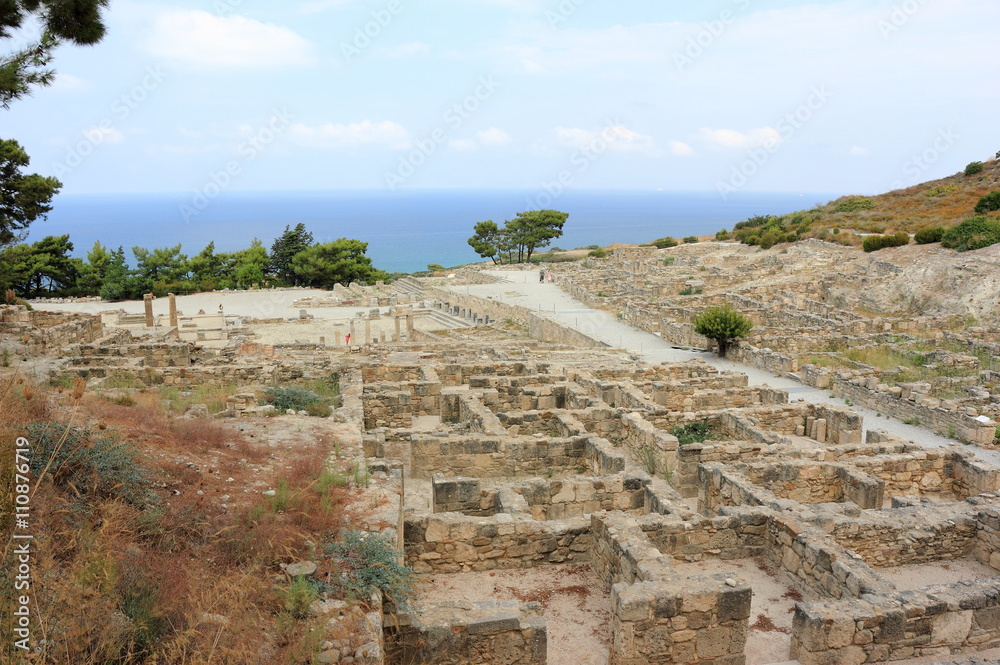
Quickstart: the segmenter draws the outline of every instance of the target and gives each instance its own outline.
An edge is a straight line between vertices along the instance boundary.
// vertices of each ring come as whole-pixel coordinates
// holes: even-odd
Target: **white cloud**
[[[779,145],[783,142],[780,132],[772,127],[762,127],[743,133],[736,130],[726,129],[717,129],[701,128],[700,133],[701,138],[715,147],[745,149],[760,147],[771,147]]]
[[[628,151],[653,153],[657,152],[652,137],[640,134],[624,127],[615,125],[610,125],[599,131],[593,131],[576,128],[556,127],[556,136],[561,142],[579,149],[587,149],[595,151],[605,149],[624,152]]]
[[[351,148],[363,145],[381,145],[394,149],[404,149],[411,145],[409,135],[406,129],[400,125],[391,121],[374,122],[369,119],[358,123],[338,124],[330,123],[314,127],[299,123],[292,125],[290,132],[292,139],[301,145],[340,148]]]
[[[477,137],[482,144],[488,146],[499,146],[508,144],[510,141],[510,137],[508,133],[496,127],[493,127],[477,133]]]
[[[58,72],[51,86],[52,89],[60,91],[73,92],[87,91],[93,88],[92,83],[88,80],[70,75],[65,73]]]
[[[195,146],[189,145],[181,145],[165,144],[151,147],[151,152],[155,154],[160,153],[185,156],[206,154],[219,152],[222,146],[216,142],[211,144],[199,145]]]
[[[411,57],[423,54],[430,51],[430,47],[425,43],[417,41],[399,45],[390,49],[385,49],[381,52],[385,57],[393,59],[399,59]]]
[[[154,56],[186,61],[205,66],[269,68],[292,66],[309,66],[316,62],[313,45],[289,28],[263,23],[240,15],[216,16],[202,10],[163,13],[155,18],[153,32],[146,45],[147,50]]]
[[[479,144],[475,141],[468,139],[454,139],[449,141],[449,147],[454,150],[463,151],[473,151],[479,149]]]
[[[113,127],[105,126],[93,125],[83,131],[84,136],[90,141],[96,144],[108,143],[109,144],[118,144],[124,142],[125,136],[121,131]]]
[[[866,148],[859,146],[852,146],[848,152],[849,155],[854,156],[860,157],[869,155],[870,151]]]
[[[694,154],[694,150],[689,144],[675,140],[671,140],[669,143],[670,153],[676,156],[690,156]]]
[[[302,4],[299,9],[300,13],[308,14],[321,12],[331,8],[348,4],[355,0],[317,0],[319,1],[310,2]]]

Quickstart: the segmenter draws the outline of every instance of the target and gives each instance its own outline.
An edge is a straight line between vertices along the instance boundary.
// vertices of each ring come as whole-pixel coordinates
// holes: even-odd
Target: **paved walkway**
[[[541,284],[538,280],[539,270],[534,269],[522,271],[489,271],[489,273],[507,281],[493,284],[450,287],[454,290],[525,307],[552,319],[571,326],[614,347],[624,349],[650,363],[679,362],[700,358],[721,370],[741,372],[747,375],[750,385],[765,385],[787,391],[791,401],[802,399],[807,402],[847,406],[843,400],[785,377],[719,358],[713,353],[675,347],[655,335],[626,324],[607,312],[589,308],[560,289],[557,282]],[[851,405],[852,409],[864,417],[865,429],[881,429],[929,448],[938,448],[957,445],[955,441],[935,434],[929,430],[879,415],[867,409]],[[1000,466],[1000,451],[986,450],[975,447],[977,457]]]

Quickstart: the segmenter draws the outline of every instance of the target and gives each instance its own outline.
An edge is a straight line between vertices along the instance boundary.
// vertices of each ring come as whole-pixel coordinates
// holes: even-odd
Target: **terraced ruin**
[[[309,296],[292,291],[270,295],[286,304],[255,320],[227,305],[221,334],[185,337],[175,302],[165,319],[128,327],[120,315],[50,314],[5,308],[4,342],[51,383],[82,376],[94,390],[170,386],[187,389],[207,383],[238,386],[222,412],[251,428],[274,409],[257,403],[261,387],[338,375],[341,400],[322,423],[362,460],[374,479],[358,500],[371,499],[365,529],[389,535],[421,582],[409,611],[353,600],[372,619],[361,635],[329,634],[315,662],[520,664],[573,663],[855,664],[923,658],[947,663],[1000,648],[1000,468],[992,463],[1000,406],[996,328],[957,326],[954,314],[914,317],[864,311],[864,294],[894,269],[883,259],[857,273],[775,284],[785,260],[776,250],[735,261],[745,250],[730,244],[663,249],[618,249],[610,259],[558,266],[558,287],[577,298],[579,311],[597,309],[648,333],[648,343],[703,350],[711,344],[693,333],[692,319],[702,308],[727,301],[756,320],[755,333],[731,351],[745,372],[692,350],[680,361],[653,364],[600,338],[601,334],[521,303],[524,289],[501,272],[463,270],[455,280],[407,279],[393,286]],[[933,447],[871,424],[850,403],[952,438]],[[275,344],[254,332],[275,324],[308,331],[317,338]],[[830,393],[830,400],[805,399],[777,379]],[[837,261],[839,248],[815,252],[813,265]],[[747,376],[773,373],[766,385]]]

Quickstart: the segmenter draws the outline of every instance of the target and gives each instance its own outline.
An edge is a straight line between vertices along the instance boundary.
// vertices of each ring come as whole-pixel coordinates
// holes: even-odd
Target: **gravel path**
[[[831,397],[828,392],[815,389],[788,378],[720,358],[713,353],[677,348],[657,336],[624,323],[606,312],[589,308],[560,289],[557,282],[538,283],[538,269],[521,271],[488,271],[493,275],[507,281],[494,284],[451,287],[457,292],[464,292],[522,306],[577,329],[614,347],[624,349],[650,363],[682,362],[695,358],[700,358],[721,370],[741,372],[747,375],[750,385],[764,385],[788,391],[790,401],[800,399],[814,404],[825,403],[838,406],[848,406],[842,399]],[[958,445],[955,441],[935,434],[924,428],[908,425],[894,419],[878,415],[873,411],[851,404],[852,409],[864,417],[865,429],[880,429],[928,448],[940,448]],[[1000,466],[1000,451],[986,450],[975,446],[976,456]]]

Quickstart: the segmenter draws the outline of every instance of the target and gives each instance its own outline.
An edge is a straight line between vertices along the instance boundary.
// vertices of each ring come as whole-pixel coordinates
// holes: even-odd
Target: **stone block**
[[[719,622],[748,619],[751,611],[752,591],[750,587],[723,592],[719,597],[717,611]]]
[[[719,657],[729,653],[730,649],[732,633],[731,629],[724,627],[718,627],[714,628],[699,630],[696,639],[696,651],[698,658],[702,659]]]
[[[949,612],[933,618],[931,642],[937,644],[961,645],[967,638],[972,627],[973,614],[972,610]]]

